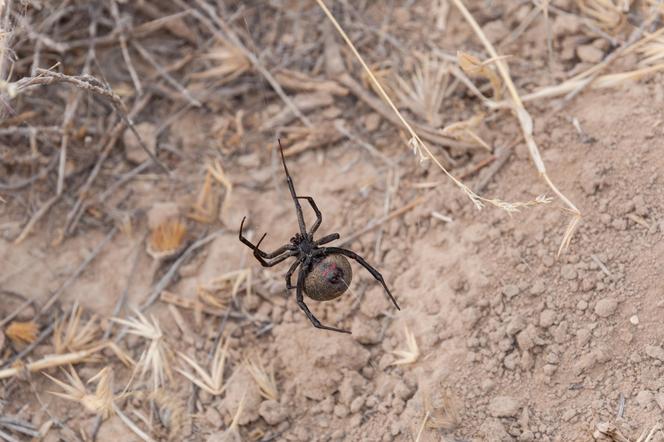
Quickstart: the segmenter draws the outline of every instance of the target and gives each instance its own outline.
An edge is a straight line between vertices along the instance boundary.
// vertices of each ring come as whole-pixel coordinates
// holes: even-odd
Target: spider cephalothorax
[[[340,238],[339,233],[332,233],[314,241],[314,234],[322,222],[322,215],[312,197],[296,195],[292,179],[286,165],[282,147],[279,141],[281,157],[290,193],[295,205],[300,233],[295,234],[287,244],[270,253],[263,252],[259,247],[266,235],[265,233],[255,245],[243,236],[243,227],[246,217],[242,220],[239,233],[239,240],[252,249],[255,257],[264,267],[271,267],[290,257],[296,258],[285,275],[287,289],[296,288],[296,302],[315,327],[340,332],[351,333],[345,330],[323,325],[311,312],[304,301],[304,292],[313,300],[324,301],[335,299],[345,292],[352,280],[352,271],[347,258],[352,258],[368,270],[374,278],[380,282],[395,307],[400,308],[388,288],[381,274],[353,251],[336,247],[319,247]],[[306,229],[303,213],[300,203],[301,198],[307,200],[316,215],[316,220],[308,232]],[[299,266],[296,286],[292,285],[291,276]]]

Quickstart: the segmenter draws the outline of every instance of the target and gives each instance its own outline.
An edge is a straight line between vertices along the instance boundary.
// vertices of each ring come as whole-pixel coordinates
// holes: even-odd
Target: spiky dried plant
[[[178,353],[179,357],[195,372],[191,372],[176,368],[177,371],[197,386],[203,390],[214,396],[220,395],[224,392],[226,385],[224,378],[224,371],[228,352],[229,340],[220,340],[213,356],[209,373],[204,369],[192,358],[180,352]]]
[[[24,322],[20,321],[12,321],[5,331],[6,336],[13,342],[16,344],[29,344],[33,342],[38,338],[39,328],[35,322],[31,321]]]
[[[260,393],[264,398],[278,401],[279,397],[279,394],[274,373],[274,368],[271,363],[269,371],[267,370],[259,357],[255,360],[251,359],[245,359],[245,366],[260,389]]]
[[[252,273],[250,267],[229,272],[219,276],[204,284],[197,286],[197,295],[202,301],[211,306],[217,308],[225,308],[230,300],[235,298],[243,284],[245,284],[245,291],[247,296],[250,296],[252,292]]]
[[[251,63],[241,50],[228,41],[223,40],[209,51],[201,56],[199,59],[212,65],[209,69],[191,74],[191,79],[214,79],[217,86],[225,84],[232,81],[251,69]]]
[[[53,341],[56,354],[62,354],[68,352],[74,352],[90,348],[96,345],[101,331],[98,321],[97,315],[92,315],[90,319],[82,325],[81,318],[83,311],[77,301],[72,307],[71,311],[68,317],[59,321],[54,330]]]
[[[396,75],[397,85],[395,92],[400,102],[414,113],[433,127],[439,127],[442,123],[443,117],[440,110],[447,93],[451,78],[449,69],[446,63],[424,57],[413,73],[410,82]]]
[[[135,369],[140,371],[140,377],[143,381],[149,373],[152,390],[156,390],[165,384],[166,380],[172,380],[171,364],[172,353],[165,341],[165,336],[162,331],[157,320],[152,315],[149,321],[143,314],[138,311],[134,311],[135,317],[130,319],[112,318],[111,320],[127,327],[127,332],[144,339],[148,341],[147,347],[143,352],[137,364]]]
[[[151,233],[147,245],[147,253],[156,260],[161,260],[169,258],[175,255],[181,251],[184,245],[187,231],[186,225],[179,218],[170,218],[159,224]]]
[[[50,391],[49,393],[67,400],[79,402],[87,410],[99,416],[105,420],[113,414],[115,397],[113,393],[113,372],[110,366],[105,367],[98,373],[86,382],[89,383],[98,383],[94,393],[90,393],[72,366],[70,364],[69,372],[62,370],[67,382],[61,381],[45,373],[43,374],[61,388],[63,392],[54,392]]]
[[[420,355],[420,351],[416,340],[414,335],[406,325],[404,328],[404,333],[406,340],[406,350],[395,350],[391,352],[400,358],[390,364],[393,365],[402,365],[414,363],[418,359]]]

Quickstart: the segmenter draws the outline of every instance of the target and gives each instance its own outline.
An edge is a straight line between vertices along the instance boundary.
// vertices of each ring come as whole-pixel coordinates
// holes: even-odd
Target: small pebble
[[[638,325],[639,323],[639,319],[637,315],[634,315],[630,317],[630,323],[634,325]]]

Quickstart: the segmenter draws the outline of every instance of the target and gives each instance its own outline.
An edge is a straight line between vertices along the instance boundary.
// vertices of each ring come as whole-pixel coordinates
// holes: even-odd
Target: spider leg
[[[260,250],[259,247],[266,235],[265,233],[256,245],[255,245],[243,236],[243,225],[246,218],[245,216],[241,223],[239,234],[240,241],[252,249],[255,257],[264,267],[269,267],[277,264],[287,258],[296,254],[290,244],[286,245],[271,253],[266,253]],[[264,259],[271,259],[277,257],[276,261],[269,262]],[[278,256],[285,252],[290,252],[282,256]]]
[[[303,214],[302,209],[295,192],[293,181],[288,171],[286,164],[282,146],[280,140],[278,139],[279,146],[283,165],[285,172],[290,193],[295,205],[297,218],[298,218],[298,224],[300,229],[300,233],[304,236],[306,235],[306,227]]]
[[[337,233],[333,233],[328,235],[327,235],[314,242],[314,245],[317,246],[324,244],[326,244],[332,241],[339,239],[340,235]]]
[[[289,290],[294,288],[296,287],[292,285],[291,279],[292,275],[297,267],[303,262],[303,258],[300,258],[295,261],[288,270],[285,275],[286,282],[286,286],[287,290]]]
[[[309,203],[314,211],[317,219],[311,228],[310,227],[309,235],[312,239],[314,234],[320,225],[322,221],[322,215],[319,209],[315,203],[313,198],[309,196],[297,196],[298,199],[306,199]]]
[[[324,247],[319,249],[321,254],[339,254],[355,260],[365,268],[376,280],[380,282],[392,302],[397,309],[400,310],[395,298],[391,293],[382,276],[376,269],[369,264],[359,255],[352,251],[336,247]]]
[[[296,301],[298,305],[303,311],[314,327],[327,330],[350,334],[350,331],[328,326],[321,324],[319,320],[313,315],[304,301],[303,293],[303,289],[304,281],[306,274],[306,269],[310,261],[305,261],[303,265],[300,267],[297,280],[296,293]]]

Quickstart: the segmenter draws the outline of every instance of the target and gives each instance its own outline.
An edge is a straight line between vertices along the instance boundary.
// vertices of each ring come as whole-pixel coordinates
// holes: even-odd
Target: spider
[[[390,300],[397,310],[401,310],[380,273],[360,256],[353,251],[337,247],[320,247],[340,238],[339,233],[332,233],[314,241],[314,234],[322,223],[322,214],[311,196],[298,196],[295,191],[293,182],[286,165],[283,149],[279,139],[279,148],[289,190],[295,206],[299,229],[289,242],[269,254],[258,248],[268,233],[265,233],[255,245],[243,236],[243,227],[246,217],[242,219],[239,232],[240,241],[252,249],[254,256],[263,267],[272,267],[291,257],[296,258],[285,275],[287,290],[296,288],[296,302],[315,328],[350,334],[350,331],[324,325],[313,315],[304,301],[304,294],[317,301],[327,301],[337,298],[346,291],[351,281],[352,273],[348,258],[355,260],[361,265],[381,284]],[[307,232],[300,200],[307,200],[316,215],[316,221]],[[292,285],[291,277],[299,266],[296,286]]]

